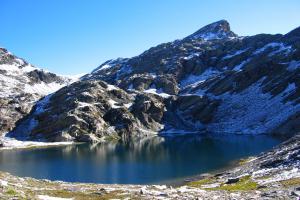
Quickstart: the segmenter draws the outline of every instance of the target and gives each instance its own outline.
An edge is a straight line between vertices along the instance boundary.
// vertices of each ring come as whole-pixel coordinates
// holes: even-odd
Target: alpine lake
[[[97,183],[108,184],[172,184],[203,173],[207,173],[227,168],[237,162],[241,159],[257,155],[272,148],[284,140],[266,135],[236,135],[232,136],[224,135],[212,135],[185,135],[173,137],[166,137],[156,136],[139,140],[126,142],[113,142],[97,144],[80,144],[64,146],[47,147],[39,148],[4,150],[0,151],[0,170],[22,177],[31,177],[41,179],[57,180],[69,182]]]

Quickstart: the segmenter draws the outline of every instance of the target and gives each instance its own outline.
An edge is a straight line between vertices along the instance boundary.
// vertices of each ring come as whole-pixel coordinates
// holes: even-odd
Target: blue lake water
[[[41,179],[58,180],[70,182],[113,183],[124,184],[143,184],[166,183],[181,179],[216,170],[226,167],[236,160],[244,157],[256,155],[262,152],[270,149],[281,142],[282,140],[263,135],[255,136],[205,136],[185,135],[187,136],[167,137],[156,137],[124,143],[120,142],[116,143],[91,145],[86,144],[33,149],[13,150],[0,151],[0,170],[9,172],[15,175],[32,177]]]

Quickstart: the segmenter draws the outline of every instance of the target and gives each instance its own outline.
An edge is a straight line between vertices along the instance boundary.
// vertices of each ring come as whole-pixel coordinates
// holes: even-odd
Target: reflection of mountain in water
[[[273,138],[265,136],[246,136],[218,137],[188,135],[177,137],[158,137],[146,138],[142,140],[94,145],[86,145],[88,144],[33,150],[25,150],[0,152],[0,170],[9,171],[21,176],[30,176],[38,178],[46,178],[56,180],[107,183],[155,183],[190,176],[224,167],[232,161],[242,157],[257,154],[272,147],[280,142]],[[22,162],[22,167],[16,164]]]

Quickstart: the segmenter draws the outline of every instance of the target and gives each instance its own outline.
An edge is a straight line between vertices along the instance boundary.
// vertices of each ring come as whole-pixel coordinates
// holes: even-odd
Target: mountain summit
[[[237,37],[237,35],[233,32],[232,32],[230,28],[230,24],[225,20],[222,20],[215,22],[205,26],[188,37],[189,38],[194,39],[198,39],[202,38],[205,40],[223,39],[228,38]]]
[[[299,77],[300,69],[300,49],[297,29],[286,36],[265,34],[245,37],[239,37],[231,31],[228,21],[222,20],[206,26],[183,40],[178,40],[153,47],[139,55],[131,58],[118,59],[107,61],[78,81],[65,87],[38,101],[26,117],[19,121],[15,128],[10,132],[10,136],[33,140],[60,141],[96,142],[109,138],[119,138],[123,140],[155,134],[198,133],[203,132],[237,134],[262,134],[269,133],[281,135],[291,135],[300,131],[299,121],[300,117],[300,81]],[[8,82],[6,77],[3,82]]]

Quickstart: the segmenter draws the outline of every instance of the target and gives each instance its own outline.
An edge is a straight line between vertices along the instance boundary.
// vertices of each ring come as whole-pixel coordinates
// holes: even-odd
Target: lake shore
[[[36,148],[49,147],[56,146],[60,146],[73,145],[77,143],[72,142],[47,142],[29,141],[23,141],[8,137],[4,137],[6,136],[0,138],[1,147],[0,150],[8,150],[19,149]]]
[[[232,190],[228,188],[224,188],[218,189],[218,183],[216,177],[221,175],[219,174],[211,174],[205,177],[201,177],[200,181],[191,182],[181,186],[151,185],[132,185],[110,184],[102,184],[70,183],[58,181],[41,180],[25,177],[17,177],[5,172],[0,172],[0,199],[4,199],[8,200],[17,199],[48,200],[72,200],[101,199],[105,200],[112,199],[166,199],[226,199],[260,199],[265,196],[276,198],[296,198],[299,193],[296,193],[300,183],[295,181],[291,184],[285,184],[289,181],[296,180],[300,181],[300,179],[289,179],[284,182],[280,181],[276,181],[254,188],[237,188]],[[229,179],[229,171],[222,173],[222,179],[226,181]],[[208,180],[208,179],[216,181],[215,183],[211,182],[201,181],[202,180]],[[206,182],[207,188],[203,188],[205,182]]]
[[[8,200],[17,199],[50,200],[62,200],[101,199],[105,200],[112,199],[178,199],[263,199],[296,199],[300,197],[300,171],[298,158],[299,154],[299,146],[300,140],[298,135],[271,150],[256,157],[251,157],[240,161],[227,169],[213,173],[198,176],[181,185],[176,186],[166,185],[146,185],[102,184],[74,183],[70,183],[59,181],[40,180],[26,177],[18,177],[5,172],[0,172],[0,199],[4,199]]]

